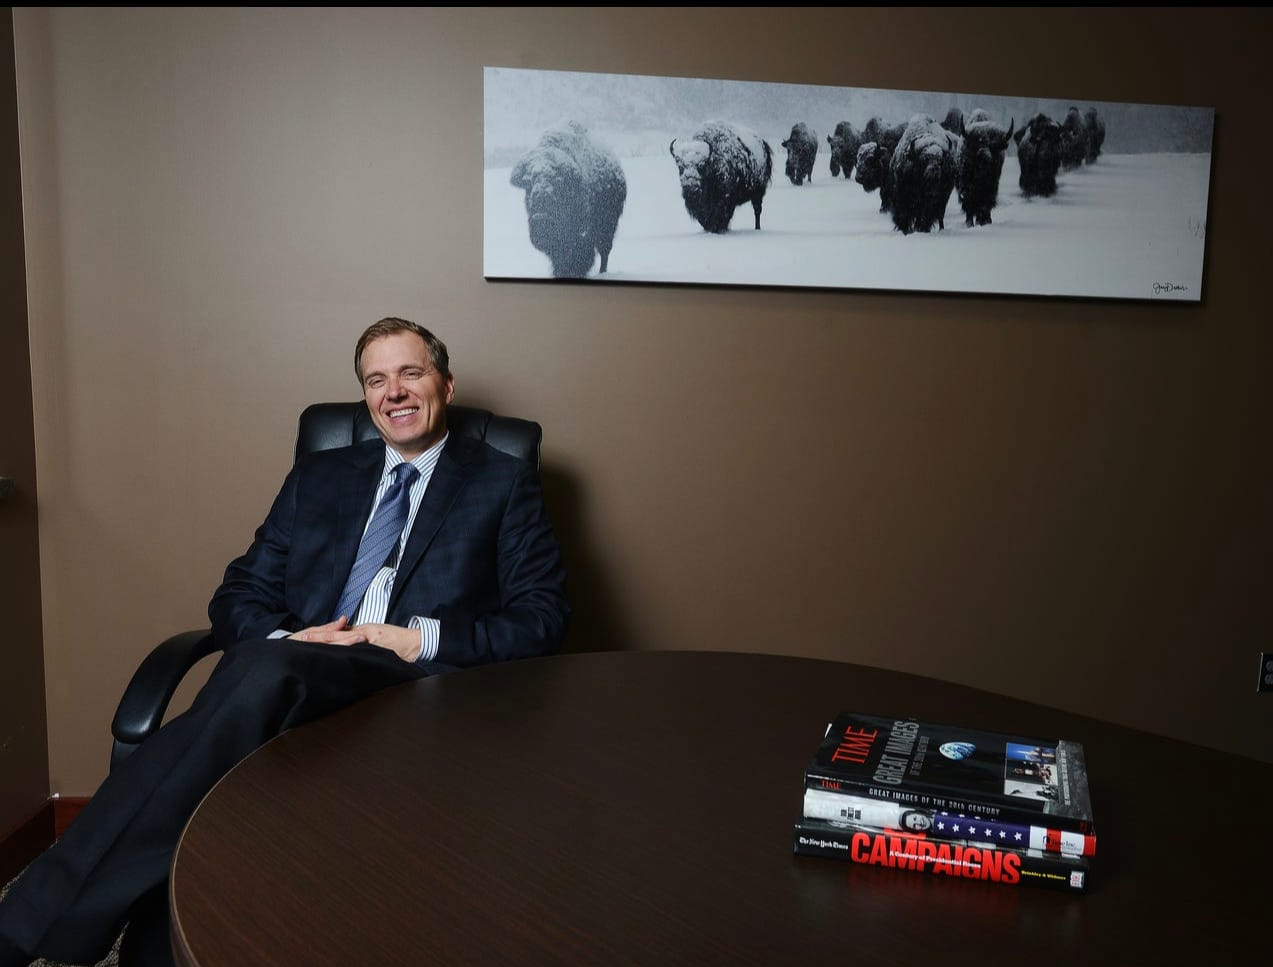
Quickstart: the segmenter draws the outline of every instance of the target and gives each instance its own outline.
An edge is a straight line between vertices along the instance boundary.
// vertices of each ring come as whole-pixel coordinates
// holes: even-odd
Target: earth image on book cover
[[[1026,750],[1048,751],[1055,763],[1055,747],[1011,742],[1008,737],[954,727],[920,725],[912,732],[896,728],[893,722],[873,722],[869,731],[864,723],[858,734],[877,733],[865,762],[855,762],[852,750],[839,745],[829,753],[829,764],[870,766],[874,781],[885,783],[896,777],[896,786],[917,782],[947,789],[1001,796],[1012,795],[1047,798],[1036,794],[1049,786],[1055,791],[1054,769],[1044,773],[1042,763],[1026,759]]]
[[[929,781],[963,787],[975,782],[987,792],[1025,798],[1055,801],[1059,796],[1056,747],[1051,745],[1029,744],[981,734],[975,742],[971,740],[973,733],[968,733],[964,739],[943,741],[936,747],[940,757],[925,766],[922,758],[916,772]]]

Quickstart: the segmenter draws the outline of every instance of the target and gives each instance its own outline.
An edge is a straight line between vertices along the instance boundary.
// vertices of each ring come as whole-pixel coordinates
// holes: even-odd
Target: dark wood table
[[[183,833],[171,879],[174,948],[180,963],[210,967],[378,964],[779,964],[845,961],[878,964],[1267,964],[1273,861],[1273,765],[934,680],[846,663],[709,651],[578,654],[482,668],[399,687],[276,739],[239,764],[206,798]],[[887,870],[792,854],[792,824],[801,811],[802,773],[830,717],[843,708],[1081,741],[1086,750],[1100,845],[1088,894],[1081,895]]]

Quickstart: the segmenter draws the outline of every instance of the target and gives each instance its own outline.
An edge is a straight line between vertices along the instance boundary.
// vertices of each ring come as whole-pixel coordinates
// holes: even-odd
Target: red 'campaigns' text
[[[908,836],[858,832],[853,835],[850,851],[850,858],[858,863],[929,872],[935,875],[946,875],[1013,884],[1020,881],[1021,856],[1009,851],[940,842]]]

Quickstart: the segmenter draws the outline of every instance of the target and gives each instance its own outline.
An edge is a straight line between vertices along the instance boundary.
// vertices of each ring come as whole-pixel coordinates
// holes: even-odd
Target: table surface
[[[1266,962],[1272,861],[1273,765],[957,685],[875,668],[809,659],[719,652],[579,653],[485,667],[397,687],[276,739],[241,762],[203,801],[181,837],[171,880],[173,950],[184,965],[407,963],[774,964],[832,956],[876,963],[984,964],[1005,959],[1029,964]],[[963,880],[792,855],[792,824],[800,815],[803,772],[831,716],[847,709],[1083,742],[1100,845],[1087,895]]]

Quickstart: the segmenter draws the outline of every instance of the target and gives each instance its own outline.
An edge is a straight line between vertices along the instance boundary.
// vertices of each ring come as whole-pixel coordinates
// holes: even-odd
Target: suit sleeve
[[[285,577],[297,506],[298,470],[294,467],[287,477],[266,519],[258,529],[247,552],[228,565],[222,583],[210,600],[209,611],[214,639],[222,647],[243,640],[266,637],[276,630],[296,631],[304,626],[288,608],[286,601]]]
[[[436,662],[461,667],[556,653],[565,634],[570,609],[565,592],[565,576],[559,548],[543,499],[538,473],[530,466],[522,463],[508,492],[498,530],[496,559],[498,607],[480,614],[465,613],[463,609],[448,607],[439,608],[440,636]]]

